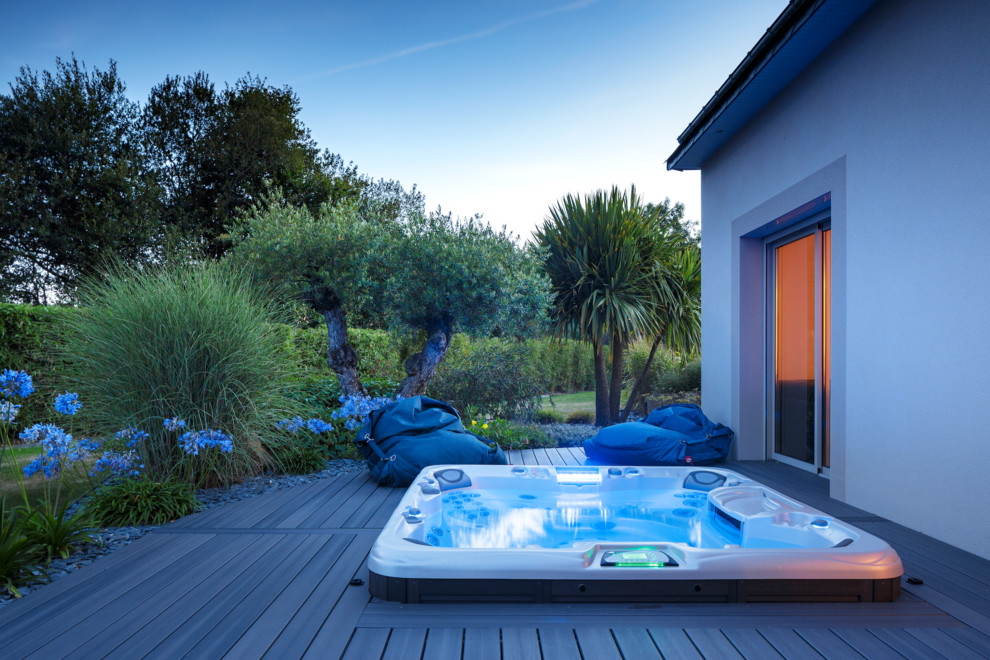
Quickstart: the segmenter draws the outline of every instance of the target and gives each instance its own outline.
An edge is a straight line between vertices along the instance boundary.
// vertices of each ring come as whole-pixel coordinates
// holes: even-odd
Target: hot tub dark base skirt
[[[448,602],[526,602],[531,603],[628,602],[889,602],[900,597],[900,578],[873,580],[567,580],[480,579],[474,580],[394,578],[370,572],[369,589],[373,597],[405,603]]]

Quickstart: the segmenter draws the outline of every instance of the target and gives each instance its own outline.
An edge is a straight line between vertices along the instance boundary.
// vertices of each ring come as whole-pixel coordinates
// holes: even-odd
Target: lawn
[[[92,458],[88,460],[67,471],[63,479],[61,499],[71,501],[85,494],[91,486],[84,471],[92,468]],[[22,502],[19,482],[12,470],[11,449],[4,447],[0,464],[0,497],[6,497],[8,504],[15,505]],[[43,473],[39,472],[32,477],[23,479],[26,492],[30,501],[44,500],[46,483]],[[13,457],[19,471],[43,451],[40,445],[13,447]],[[53,495],[58,481],[51,481],[46,484],[52,488]]]

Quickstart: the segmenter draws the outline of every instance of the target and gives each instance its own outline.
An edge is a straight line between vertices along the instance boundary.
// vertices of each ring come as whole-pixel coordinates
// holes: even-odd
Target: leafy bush
[[[659,384],[662,377],[678,364],[679,359],[677,355],[664,347],[659,347],[655,354],[653,362],[641,390],[643,392],[659,392]],[[643,341],[637,341],[628,348],[624,356],[625,364],[625,380],[631,387],[641,373],[649,357],[651,347],[649,342]]]
[[[594,424],[595,420],[595,415],[593,411],[583,410],[577,410],[579,411],[574,411],[568,414],[565,421],[569,424]]]
[[[162,481],[185,469],[185,456],[178,446],[176,435],[163,429],[163,420],[179,416],[194,429],[220,429],[234,440],[233,452],[221,454],[209,466],[209,482],[231,483],[257,471],[264,461],[261,439],[273,430],[275,422],[294,413],[298,406],[283,395],[293,368],[281,346],[278,332],[270,320],[276,312],[272,294],[256,290],[243,273],[210,264],[137,271],[118,265],[102,281],[91,281],[79,292],[84,312],[66,318],[65,348],[79,396],[90,403],[81,411],[108,434],[124,428],[137,428],[148,434],[139,449],[149,477]],[[203,473],[191,475],[191,483],[200,483]]]
[[[127,479],[115,484],[100,487],[88,501],[85,506],[87,512],[106,526],[122,526],[161,525],[194,512],[200,505],[190,484],[159,482],[142,479]]]
[[[476,407],[481,414],[506,418],[518,417],[529,418],[539,409],[544,380],[539,365],[533,363],[527,344],[522,342],[490,340],[478,340],[467,347],[447,356],[430,383],[428,396],[446,401],[459,410],[469,405]]]
[[[564,415],[552,409],[540,409],[534,414],[533,419],[534,423],[545,424],[562,423],[565,419]]]
[[[24,402],[17,421],[25,426],[45,420],[48,413],[46,404],[54,398],[55,394],[66,389],[63,364],[58,348],[62,341],[59,330],[65,319],[79,313],[77,309],[65,307],[50,307],[8,304],[0,303],[0,370],[7,369],[25,370],[34,376],[35,396]]]
[[[348,328],[348,338],[358,357],[358,371],[363,380],[397,380],[403,377],[400,343],[394,336],[383,330]],[[307,372],[311,374],[329,375],[336,380],[327,363],[328,339],[326,329],[322,327],[306,328],[293,328],[282,326],[286,336],[286,349],[298,365]]]
[[[540,339],[527,341],[531,351],[531,359],[539,366],[539,370],[544,376],[544,392],[567,393],[594,389],[594,369],[591,345],[571,340],[555,341],[548,339]]]
[[[540,429],[531,425],[519,424],[505,419],[495,419],[488,421],[473,420],[467,427],[471,432],[489,441],[497,443],[502,449],[523,449],[541,447],[556,446],[556,442]]]
[[[701,358],[697,356],[685,361],[681,361],[672,369],[664,373],[659,380],[655,392],[682,392],[701,389]]]
[[[16,597],[20,596],[16,585],[32,566],[44,558],[44,551],[26,531],[26,516],[27,510],[22,507],[7,507],[5,497],[0,499],[0,585]]]
[[[308,474],[320,471],[326,467],[327,457],[325,453],[325,447],[320,447],[315,441],[299,441],[287,443],[276,447],[271,447],[271,451],[273,460],[281,472],[287,474]]]

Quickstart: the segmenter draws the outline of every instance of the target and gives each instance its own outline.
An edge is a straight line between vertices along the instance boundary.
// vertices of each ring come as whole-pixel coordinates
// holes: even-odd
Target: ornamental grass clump
[[[116,265],[103,279],[90,281],[78,292],[82,310],[66,322],[64,350],[81,399],[91,403],[84,411],[88,422],[108,434],[121,427],[138,429],[147,434],[134,450],[144,464],[147,477],[154,481],[183,480],[191,484],[219,485],[233,483],[258,472],[267,459],[261,440],[270,433],[276,421],[299,412],[299,405],[283,396],[294,367],[280,347],[281,337],[272,321],[280,311],[276,295],[256,288],[245,273],[212,263],[142,270]],[[211,461],[188,461],[201,446],[223,447],[223,451],[211,451]],[[197,435],[179,434],[166,421],[184,419]]]

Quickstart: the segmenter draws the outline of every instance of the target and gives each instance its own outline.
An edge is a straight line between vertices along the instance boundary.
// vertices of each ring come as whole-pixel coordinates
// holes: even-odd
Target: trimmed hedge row
[[[464,335],[455,335],[450,350],[430,387],[430,396],[473,403],[472,398],[490,402],[489,408],[516,408],[526,400],[547,392],[562,393],[594,389],[591,347],[574,341],[554,342],[544,339],[519,342],[509,339],[471,339]],[[78,308],[33,306],[0,303],[0,369],[23,369],[32,375],[37,393],[26,401],[17,422],[27,425],[47,420],[46,406],[67,387],[63,375],[66,371],[58,361],[56,348],[60,343],[60,323],[68,315],[82,313]],[[400,381],[404,376],[403,361],[419,347],[415,341],[401,339],[381,330],[351,328],[348,335],[359,357],[358,367],[362,380]],[[327,337],[323,327],[298,329],[285,324],[282,328],[284,349],[312,376],[333,377],[326,365]]]

